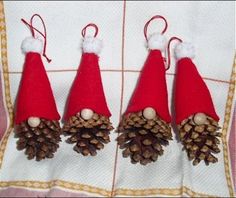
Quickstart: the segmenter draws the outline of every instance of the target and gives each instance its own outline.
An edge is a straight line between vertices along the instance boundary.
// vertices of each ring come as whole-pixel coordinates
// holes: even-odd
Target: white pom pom
[[[183,42],[181,43],[176,46],[174,52],[175,50],[175,55],[177,60],[181,59],[182,58],[189,58],[193,59],[195,56],[195,50],[194,46],[191,43]]]
[[[94,53],[98,55],[101,51],[102,47],[102,41],[97,38],[89,36],[86,36],[83,41],[82,46],[83,52],[86,53]]]
[[[152,34],[149,38],[147,43],[148,47],[148,48],[152,50],[157,49],[161,51],[164,51],[166,47],[167,43],[167,41],[164,35],[157,33]]]
[[[28,37],[24,39],[22,43],[21,48],[23,52],[24,53],[33,52],[40,53],[41,55],[43,47],[43,42],[39,39],[31,37]]]

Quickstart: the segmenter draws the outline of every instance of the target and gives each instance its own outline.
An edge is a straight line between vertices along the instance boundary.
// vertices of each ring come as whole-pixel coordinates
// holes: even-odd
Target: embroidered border
[[[0,146],[0,168],[1,168],[7,143],[9,136],[12,130],[13,122],[13,106],[11,101],[10,88],[10,84],[8,72],[8,65],[7,46],[7,39],[6,26],[5,19],[4,6],[3,1],[0,1],[0,23],[1,43],[1,62],[2,66],[4,83],[5,93],[5,100],[8,112],[10,122],[8,128],[1,141]]]

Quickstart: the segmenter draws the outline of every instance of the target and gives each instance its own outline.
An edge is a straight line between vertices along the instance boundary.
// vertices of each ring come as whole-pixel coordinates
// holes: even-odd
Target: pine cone
[[[110,140],[109,136],[110,132],[113,128],[108,117],[107,117],[94,113],[93,117],[89,120],[85,120],[81,117],[79,115],[73,116],[66,122],[63,128],[65,135],[70,135],[71,137],[67,139],[67,143],[72,144],[76,143],[75,147],[74,145],[74,150],[79,153],[80,153],[85,156],[92,155],[90,156],[94,156],[97,154],[97,150],[103,149],[105,144],[109,142],[110,142]]]
[[[165,146],[169,144],[168,140],[172,140],[172,135],[170,125],[157,116],[153,120],[148,120],[144,118],[141,111],[137,113],[131,113],[123,117],[123,118],[118,128],[118,132],[121,133],[117,139],[120,149],[125,149],[123,152],[123,157],[131,157],[131,163],[136,163],[140,162],[140,164],[145,165],[151,162],[155,162],[158,158],[158,156],[162,156],[163,152],[162,146]]]
[[[179,135],[180,133],[180,139],[183,145],[183,150],[186,150],[188,157],[190,161],[193,160],[193,165],[197,165],[201,160],[204,160],[205,164],[209,166],[209,163],[215,163],[219,160],[211,153],[218,153],[221,151],[220,150],[217,145],[221,143],[217,137],[221,137],[221,133],[217,132],[220,128],[217,121],[216,121],[212,118],[208,116],[206,116],[206,120],[204,124],[198,125],[194,122],[194,116],[190,116],[189,118],[182,121],[180,125],[178,125]]]
[[[20,138],[17,142],[17,149],[20,150],[26,149],[25,153],[28,157],[29,161],[30,160],[36,157],[36,161],[39,161],[46,158],[53,158],[54,154],[57,150],[59,146],[59,142],[61,141],[60,134],[61,136],[61,130],[59,122],[56,120],[52,120],[40,119],[40,123],[38,127],[30,127],[27,121],[25,121],[16,126],[16,131],[15,133],[17,138]]]

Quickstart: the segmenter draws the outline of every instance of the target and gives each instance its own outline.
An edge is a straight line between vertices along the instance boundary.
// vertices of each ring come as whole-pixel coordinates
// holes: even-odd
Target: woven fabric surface
[[[21,195],[42,196],[54,196],[60,194],[64,196],[71,196],[73,192],[80,196],[220,196],[234,196],[233,177],[231,166],[234,167],[235,153],[235,146],[228,147],[229,139],[235,131],[230,129],[232,123],[235,79],[233,70],[235,49],[234,26],[234,2],[209,2],[199,1],[193,2],[187,1],[181,2],[165,1],[127,1],[57,2],[29,1],[25,2],[7,1],[0,3],[1,51],[1,89],[0,112],[2,116],[0,120],[3,137],[0,146],[0,195],[4,196],[17,194],[17,190]],[[20,48],[22,40],[30,35],[29,29],[21,22],[21,18],[29,20],[34,13],[40,14],[46,22],[48,36],[47,54],[53,61],[49,64],[43,60],[53,91],[59,113],[63,115],[67,97],[81,58],[81,31],[86,24],[93,22],[99,27],[98,37],[103,40],[104,47],[100,55],[99,63],[104,90],[107,102],[112,115],[111,120],[114,126],[118,126],[120,116],[125,111],[136,84],[141,69],[148,54],[143,33],[143,28],[145,24],[152,16],[157,14],[165,16],[170,24],[166,33],[166,37],[178,36],[187,41],[191,41],[196,46],[196,57],[194,61],[200,74],[209,88],[216,111],[220,118],[220,124],[223,135],[220,147],[221,153],[217,155],[219,162],[206,167],[204,162],[195,167],[188,161],[186,153],[182,151],[182,146],[175,138],[165,150],[163,156],[155,163],[145,166],[131,164],[129,160],[122,157],[122,153],[117,148],[115,130],[111,134],[111,142],[95,157],[84,157],[73,151],[72,146],[66,143],[64,137],[54,158],[39,162],[27,160],[23,152],[16,150],[16,139],[12,130],[13,112],[13,107],[19,86],[24,60],[24,56]],[[175,75],[175,62],[172,55],[172,63],[166,77],[170,111],[173,115],[173,90]],[[154,21],[149,25],[148,34],[162,30],[162,22]],[[40,29],[40,21],[35,21],[35,25]],[[92,30],[87,33],[93,34]]]

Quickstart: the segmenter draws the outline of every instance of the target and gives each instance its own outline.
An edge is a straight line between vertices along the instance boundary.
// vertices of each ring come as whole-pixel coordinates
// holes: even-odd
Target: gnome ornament
[[[166,71],[163,59],[162,54],[166,47],[166,38],[161,34],[155,33],[146,41],[149,49],[149,53],[140,75],[138,83],[131,99],[119,125],[118,129],[119,135],[117,139],[120,149],[123,149],[123,157],[131,157],[131,163],[138,163],[145,165],[151,162],[155,162],[163,153],[163,146],[167,146],[172,137],[171,129],[170,125],[171,119],[169,112],[166,79]],[[155,16],[150,20],[149,20],[145,26],[144,32],[146,37],[146,29],[150,21],[156,18],[161,18],[165,20],[162,16]],[[164,33],[166,29],[165,30],[161,33]]]
[[[45,34],[43,34],[35,28],[32,25],[33,18],[36,16],[40,18],[45,28],[44,22],[39,15],[36,14],[32,16],[30,25],[23,18],[22,21],[31,28],[32,37],[26,38],[22,43],[22,50],[25,54],[25,60],[24,67],[17,97],[15,117],[16,131],[16,137],[20,139],[17,142],[17,148],[21,150],[25,149],[25,153],[28,157],[28,159],[36,158],[37,161],[47,158],[52,158],[57,150],[59,146],[61,130],[59,122],[60,116],[57,110],[56,105],[51,87],[41,57],[42,49],[43,51],[43,55],[48,59],[45,54],[46,44],[46,28],[45,30]],[[35,38],[34,31],[38,32],[45,37],[44,50],[43,49],[43,44],[41,40]]]
[[[209,91],[207,87],[202,78],[198,72],[195,65],[192,61],[195,55],[195,51],[193,45],[185,42],[182,42],[175,47],[175,54],[177,61],[177,69],[175,89],[175,102],[176,124],[178,125],[178,129],[181,142],[186,150],[189,160],[193,160],[193,165],[197,165],[200,161],[204,161],[207,166],[210,163],[215,163],[219,160],[213,155],[220,152],[218,146],[221,141],[217,138],[221,136],[221,133],[217,132],[220,128],[218,124],[219,118],[215,111],[212,99]]]
[[[89,155],[94,156],[97,154],[97,150],[103,149],[105,144],[109,142],[110,140],[109,136],[110,132],[113,128],[109,118],[111,114],[107,106],[103,88],[102,83],[100,71],[98,62],[99,58],[98,54],[100,53],[102,46],[102,42],[96,36],[98,32],[98,27],[94,24],[88,24],[82,31],[82,36],[84,37],[82,45],[83,54],[82,55],[80,65],[76,76],[72,86],[70,92],[67,103],[67,109],[64,117],[65,121],[63,129],[65,135],[71,136],[66,141],[71,144],[75,144],[74,149],[76,152],[80,153],[85,156]],[[95,28],[96,32],[94,37],[86,36],[86,28],[91,26]]]

